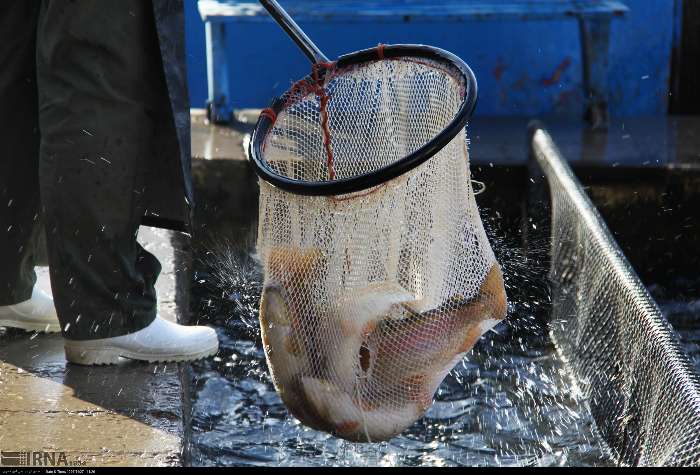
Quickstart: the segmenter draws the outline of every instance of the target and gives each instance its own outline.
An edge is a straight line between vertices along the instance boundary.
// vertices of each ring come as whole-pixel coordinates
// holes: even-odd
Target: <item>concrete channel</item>
[[[188,364],[152,365],[125,361],[118,366],[93,368],[70,365],[65,362],[61,337],[57,335],[40,335],[0,329],[0,451],[63,453],[68,460],[92,466],[172,466],[189,465],[193,387],[192,369]],[[254,175],[246,162],[245,144],[257,116],[256,110],[242,111],[234,128],[208,125],[203,111],[197,110],[192,115],[193,176],[200,207],[216,206],[219,210],[209,214],[224,213],[232,223],[249,220],[251,212],[257,205],[257,189]],[[623,124],[619,134],[614,128],[605,136],[589,136],[581,126],[560,125],[552,128],[552,135],[579,167],[608,174],[613,170],[620,172],[627,165],[648,161],[649,173],[656,174],[659,168],[675,170],[698,166],[693,154],[694,139],[685,139],[672,122]],[[487,182],[515,188],[524,186],[526,154],[525,120],[493,121],[486,119],[478,122],[470,132],[474,154],[479,159],[471,165],[476,178]],[[162,262],[164,269],[158,282],[159,310],[163,316],[182,322],[197,323],[190,310],[190,291],[193,277],[190,239],[180,234],[151,228],[141,228],[139,241]],[[49,288],[47,269],[39,270],[41,287]],[[234,225],[230,231],[232,239],[251,239],[251,236],[238,236]],[[687,145],[670,151],[668,141]]]

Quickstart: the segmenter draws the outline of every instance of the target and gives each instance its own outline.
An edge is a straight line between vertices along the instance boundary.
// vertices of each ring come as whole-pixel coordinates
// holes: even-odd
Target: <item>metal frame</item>
[[[489,1],[467,2],[453,2],[445,1],[437,8],[434,2],[356,2],[332,0],[321,2],[298,2],[289,5],[288,11],[299,21],[365,21],[400,22],[417,20],[426,21],[464,21],[501,19],[546,20],[565,18],[575,18],[579,25],[585,101],[585,117],[594,129],[607,129],[609,90],[608,83],[610,32],[612,19],[623,15],[629,10],[622,2],[609,0],[597,0],[593,1],[569,0],[547,3],[526,1],[498,2]],[[232,116],[228,77],[228,64],[225,52],[225,31],[228,23],[247,21],[270,21],[265,9],[256,2],[224,0],[199,0],[200,13],[207,26],[207,59],[209,82],[209,97],[208,106],[211,121],[228,122]]]
[[[561,322],[550,325],[552,340],[575,379],[578,388],[586,398],[596,425],[596,433],[616,464],[650,466],[667,465],[696,466],[700,461],[698,438],[700,427],[700,376],[684,352],[675,332],[627,259],[599,213],[549,134],[541,123],[533,122],[529,128],[531,194],[535,199],[528,203],[528,217],[542,218],[543,208],[548,208],[548,223],[539,228],[550,228],[551,253],[550,272],[551,308]],[[554,256],[564,246],[574,253],[568,259],[582,266],[594,247],[601,259],[594,264],[606,270],[604,285],[586,275],[559,268]],[[574,219],[582,232],[573,233],[570,242],[565,239],[555,240],[555,230],[561,230],[561,219]],[[579,312],[566,311],[569,307],[559,308],[561,300],[584,302]],[[555,210],[563,199],[571,206],[566,218]],[[591,310],[584,306],[597,302],[597,320],[590,321]],[[624,348],[625,356],[608,354],[609,347]],[[623,312],[633,312],[635,319],[624,318]],[[631,342],[627,337],[636,332],[639,337]],[[611,300],[610,295],[618,295],[618,300]],[[582,297],[576,289],[585,289]]]
[[[216,22],[205,22],[205,29],[208,91],[207,112],[209,120],[216,123],[226,123],[231,122],[233,115],[233,108],[230,97],[230,85],[228,75],[228,62],[226,52],[226,23]]]

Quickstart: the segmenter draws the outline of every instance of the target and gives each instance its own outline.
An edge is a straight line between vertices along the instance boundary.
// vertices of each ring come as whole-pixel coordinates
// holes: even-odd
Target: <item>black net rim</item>
[[[261,179],[276,187],[294,194],[312,196],[331,196],[359,192],[374,187],[398,177],[426,162],[454,139],[466,126],[476,105],[478,94],[478,87],[475,75],[469,66],[461,59],[448,51],[435,47],[423,45],[400,44],[398,45],[383,45],[377,48],[366,49],[341,56],[336,63],[336,67],[343,68],[389,58],[408,57],[428,59],[452,68],[461,75],[465,88],[464,99],[458,111],[448,125],[438,134],[412,153],[388,165],[371,172],[351,177],[328,181],[309,181],[295,180],[279,174],[270,168],[264,157],[263,146],[268,134],[274,126],[274,117],[283,111],[288,99],[286,94],[274,100],[270,108],[273,114],[261,114],[257,122],[250,141],[249,156],[255,172]],[[314,81],[309,75],[305,80]]]

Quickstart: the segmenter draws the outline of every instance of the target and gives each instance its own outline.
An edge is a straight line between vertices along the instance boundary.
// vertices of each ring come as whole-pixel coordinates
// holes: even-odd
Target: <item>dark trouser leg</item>
[[[39,142],[35,58],[35,46],[36,26],[39,2],[30,0],[4,0],[0,8],[0,306],[13,304],[29,299],[36,279],[33,268],[35,263],[35,243],[40,227],[38,223],[39,209],[38,156]]]
[[[164,83],[151,3],[143,0],[111,1],[79,0],[43,1],[39,22],[37,62],[41,135],[40,166],[41,195],[45,213],[51,280],[56,305],[66,339],[78,340],[113,337],[137,331],[151,323],[156,314],[155,281],[160,271],[160,263],[136,242],[136,233],[144,210],[143,197],[149,161],[153,155],[155,102],[163,96]]]

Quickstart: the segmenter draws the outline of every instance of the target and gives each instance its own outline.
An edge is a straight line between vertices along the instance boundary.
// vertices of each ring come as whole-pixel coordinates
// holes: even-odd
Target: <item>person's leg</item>
[[[0,7],[0,120],[0,306],[12,305],[30,299],[36,278],[34,273],[35,257],[35,243],[39,228],[39,210],[38,156],[39,142],[35,58],[36,23],[40,2],[36,0],[5,0]]]
[[[37,63],[41,141],[39,174],[45,218],[52,288],[64,335],[68,340],[88,340],[114,337],[136,332],[148,326],[156,316],[156,296],[154,284],[160,270],[159,262],[136,242],[136,235],[144,208],[142,199],[149,158],[153,154],[154,111],[165,90],[151,1],[52,0],[43,2],[38,27]]]
[[[42,203],[44,207],[51,280],[65,339],[66,359],[81,364],[111,364],[123,357],[147,361],[186,361],[208,356],[218,351],[218,341],[214,329],[199,326],[187,327],[157,317],[154,284],[161,269],[155,257],[137,244],[136,233],[145,210],[146,183],[154,153],[156,129],[163,117],[163,107],[169,105],[151,2],[142,0],[105,1],[87,0],[43,0],[39,19],[37,42],[37,68],[41,138],[39,171]]]

